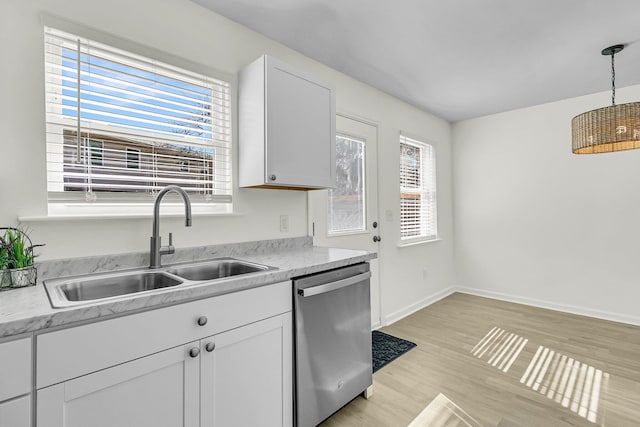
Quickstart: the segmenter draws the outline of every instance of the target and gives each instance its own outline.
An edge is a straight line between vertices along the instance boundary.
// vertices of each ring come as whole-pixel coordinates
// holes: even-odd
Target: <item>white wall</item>
[[[43,33],[39,14],[43,12],[60,16],[92,28],[159,49],[232,75],[261,54],[268,53],[332,81],[337,86],[337,108],[339,112],[355,114],[379,124],[380,211],[392,209],[393,222],[382,221],[381,272],[383,287],[383,313],[398,315],[423,303],[432,295],[452,285],[452,264],[453,248],[451,200],[450,124],[341,74],[277,43],[186,0],[3,0],[0,4],[0,35],[2,40],[12,40],[4,45],[3,62],[0,74],[0,225],[16,224],[18,216],[46,216],[46,192],[44,122]],[[307,198],[305,192],[243,189],[235,188],[235,209],[241,215],[226,217],[195,217],[192,229],[184,229],[179,218],[162,220],[162,231],[172,230],[177,247],[307,235]],[[442,241],[408,248],[396,248],[399,239],[398,134],[400,130],[426,138],[436,146],[438,160],[439,214]],[[119,219],[27,222],[35,241],[48,244],[42,251],[41,259],[48,259],[147,250],[152,221],[146,219]],[[280,214],[289,214],[290,233],[279,233]],[[429,272],[423,280],[423,268]]]
[[[610,92],[596,94],[456,123],[453,127],[453,140],[456,283],[474,293],[640,324],[640,222],[640,150],[594,155],[575,155],[571,153],[571,118],[577,114],[610,104]],[[618,103],[637,101],[640,97],[640,86],[616,90]]]

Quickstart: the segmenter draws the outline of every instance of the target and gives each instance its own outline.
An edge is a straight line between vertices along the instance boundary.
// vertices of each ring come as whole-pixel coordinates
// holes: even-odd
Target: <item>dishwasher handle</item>
[[[346,287],[350,286],[357,283],[367,280],[371,277],[371,272],[367,271],[367,272],[359,274],[355,276],[340,280],[303,289],[298,289],[297,294],[304,298],[329,292]]]

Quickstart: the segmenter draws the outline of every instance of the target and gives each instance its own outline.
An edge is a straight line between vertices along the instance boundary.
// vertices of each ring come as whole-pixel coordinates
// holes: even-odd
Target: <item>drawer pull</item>
[[[195,358],[200,354],[200,349],[196,347],[190,349],[189,354],[190,357]]]
[[[215,344],[214,342],[210,342],[205,345],[205,350],[208,352],[212,352],[215,348]]]
[[[200,316],[197,320],[197,324],[200,326],[202,326],[206,325],[208,320],[206,316]]]

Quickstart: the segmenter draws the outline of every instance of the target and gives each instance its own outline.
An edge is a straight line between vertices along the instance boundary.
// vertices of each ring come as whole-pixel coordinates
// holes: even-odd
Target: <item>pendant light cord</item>
[[[611,55],[612,78],[612,105],[616,106],[615,105],[615,74],[614,59],[615,53],[614,51]]]

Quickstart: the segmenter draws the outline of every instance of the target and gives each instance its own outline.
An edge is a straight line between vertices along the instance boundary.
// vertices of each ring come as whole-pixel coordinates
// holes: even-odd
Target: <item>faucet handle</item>
[[[173,245],[173,237],[171,231],[169,234],[169,240],[167,248],[166,246],[167,252],[165,253],[169,254],[173,254],[175,251],[175,249]]]
[[[169,242],[167,246],[160,246],[158,250],[160,255],[171,254],[175,253],[175,249],[173,245],[173,240],[172,233],[169,233]]]

